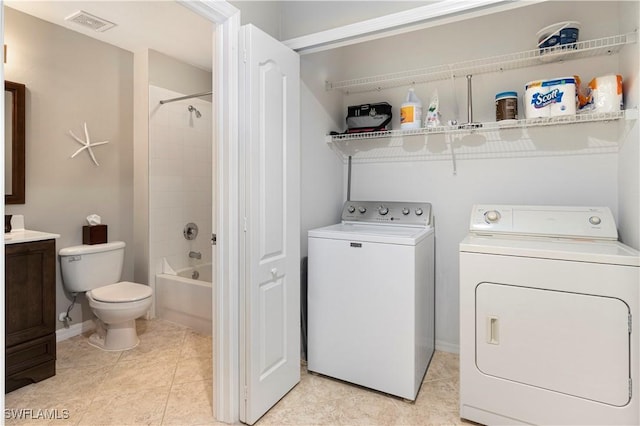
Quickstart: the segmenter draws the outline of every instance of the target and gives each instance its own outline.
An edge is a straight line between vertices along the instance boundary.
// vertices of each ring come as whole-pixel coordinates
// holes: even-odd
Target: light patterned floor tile
[[[73,368],[85,366],[97,366],[117,363],[120,357],[122,352],[118,351],[104,351],[89,344],[86,336],[76,336],[67,340],[57,343],[57,350],[56,369]]]
[[[121,389],[119,393],[98,394],[87,408],[79,423],[81,425],[160,425],[161,423],[170,388],[166,386],[157,388],[135,389],[127,388]]]
[[[207,380],[211,380],[213,376],[213,362],[211,357],[207,358],[190,358],[180,359],[178,362],[176,372],[174,378],[173,383],[184,383]]]
[[[210,379],[205,381],[178,384],[174,384],[171,389],[167,403],[162,424],[167,425],[214,425],[218,424],[213,417],[213,383]]]
[[[205,357],[209,356],[213,353],[212,336],[201,334],[191,330],[186,332],[181,352],[181,356],[184,358],[197,357]]]
[[[183,331],[190,330],[189,328],[179,324],[174,323],[167,321],[156,319],[152,320],[136,319],[136,327],[138,335],[142,335],[148,333],[160,332],[167,331]]]
[[[49,410],[49,414],[64,414],[63,410],[68,410],[68,418],[53,420],[5,419],[8,425],[80,424],[85,425],[218,425],[212,414],[213,387],[212,338],[176,324],[159,320],[137,320],[137,328],[141,342],[137,348],[120,352],[104,352],[92,347],[86,342],[87,336],[78,336],[58,344],[57,375],[42,382],[25,387],[5,395],[6,409]],[[320,375],[308,373],[305,366],[301,366],[301,382],[258,421],[257,425],[444,425],[473,424],[462,420],[458,417],[459,357],[455,354],[436,352],[416,400],[412,403],[395,397]]]
[[[436,351],[432,359],[424,381],[448,379],[458,376],[459,362],[459,355],[457,354]]]
[[[33,424],[42,426],[50,424],[61,425],[77,425],[91,402],[91,396],[74,394],[72,395],[61,392],[57,395],[53,394],[41,395],[35,394],[29,397],[23,397],[19,403],[6,403],[5,418],[5,425],[29,425]],[[17,418],[13,413],[22,412],[21,418]],[[10,418],[6,418],[7,414]]]
[[[170,387],[177,367],[177,360],[169,362],[165,359],[155,360],[120,361],[105,379],[100,387],[99,392],[101,395],[110,394],[117,394],[123,389],[144,389],[153,388]]]
[[[172,360],[177,360],[180,356],[186,332],[185,330],[171,330],[169,331],[164,331],[146,332],[139,335],[140,343],[134,348],[123,352],[119,361],[164,360],[168,362]]]

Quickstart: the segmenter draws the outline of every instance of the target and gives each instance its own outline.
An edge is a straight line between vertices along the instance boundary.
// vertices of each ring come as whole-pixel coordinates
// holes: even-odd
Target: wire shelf
[[[620,51],[625,44],[637,43],[637,33],[633,32],[625,34],[578,42],[573,44],[533,50],[450,64],[362,78],[326,83],[326,90],[340,90],[347,94],[374,91],[390,88],[417,84],[463,76],[469,74],[480,74],[515,69],[561,61],[614,54]]]
[[[399,130],[354,134],[328,135],[325,140],[344,162],[351,155],[353,162],[375,162],[447,160],[455,157],[459,159],[470,159],[533,156],[566,155],[617,152],[618,142],[591,140],[588,146],[570,146],[570,141],[561,145],[554,142],[542,146],[532,140],[528,130],[534,128],[585,123],[612,122],[622,119],[638,120],[638,109],[631,109],[623,111],[600,113],[591,113],[545,118],[535,118],[509,121],[478,123],[471,127],[465,125],[405,130]]]

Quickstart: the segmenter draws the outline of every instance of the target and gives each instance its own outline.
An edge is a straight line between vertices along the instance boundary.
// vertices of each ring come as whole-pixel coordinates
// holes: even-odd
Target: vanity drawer
[[[50,361],[25,370],[16,373],[10,376],[7,376],[5,382],[5,394],[15,390],[33,383],[38,382],[51,377],[55,376],[55,361]]]
[[[53,361],[54,365],[53,371],[51,375],[55,375],[56,343],[56,338],[55,333],[24,343],[16,345],[5,350],[5,365],[7,378],[15,373],[26,370],[38,365]]]

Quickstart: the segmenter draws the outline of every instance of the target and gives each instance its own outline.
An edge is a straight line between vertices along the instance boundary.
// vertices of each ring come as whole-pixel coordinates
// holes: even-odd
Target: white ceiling
[[[17,0],[5,0],[4,5],[44,20],[133,52],[139,52],[149,48],[205,70],[212,71],[212,50],[214,25],[178,3],[170,0],[115,1],[111,0],[93,1],[59,1],[55,0],[41,1]],[[101,33],[64,20],[68,16],[81,10],[116,24],[114,28]]]

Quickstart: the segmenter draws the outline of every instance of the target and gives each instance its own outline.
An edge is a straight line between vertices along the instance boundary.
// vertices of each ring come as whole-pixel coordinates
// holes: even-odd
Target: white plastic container
[[[576,115],[576,82],[574,76],[544,80],[533,81],[525,84],[525,95],[524,100],[525,114],[525,118],[549,117],[565,115]]]
[[[408,129],[418,129],[422,127],[422,103],[415,93],[413,88],[410,88],[405,102],[401,106],[401,129],[405,130]]]

